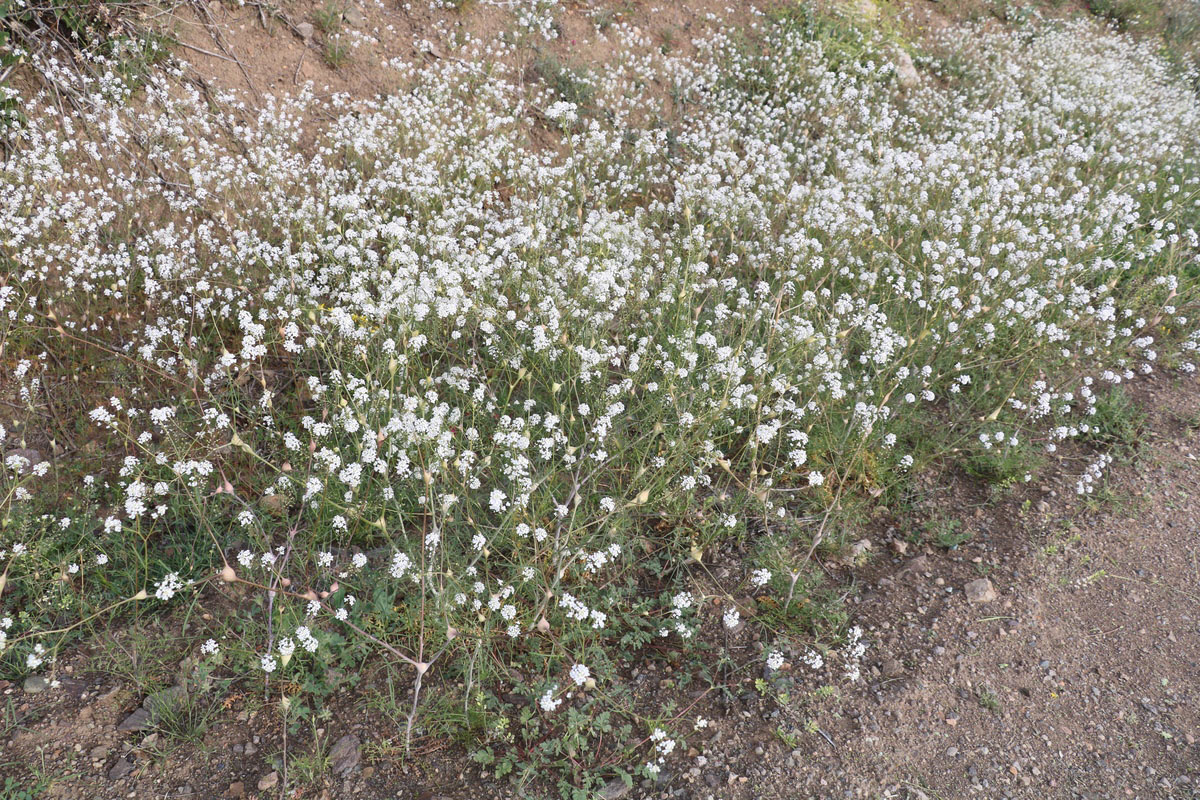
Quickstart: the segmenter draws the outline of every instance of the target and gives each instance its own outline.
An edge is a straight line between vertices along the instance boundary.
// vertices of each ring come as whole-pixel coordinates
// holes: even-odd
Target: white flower
[[[546,690],[539,700],[540,707],[546,712],[551,712],[557,709],[563,700],[554,697],[559,685],[556,684]]]
[[[545,112],[545,116],[552,120],[558,121],[564,124],[569,124],[577,121],[576,105],[566,101],[557,101],[547,108]]]
[[[312,653],[318,649],[319,643],[312,634],[310,629],[306,626],[301,626],[296,629],[296,636],[300,644],[307,652]]]
[[[735,628],[740,624],[741,620],[740,614],[736,607],[730,606],[724,613],[722,618],[724,626],[729,629]]]
[[[45,647],[39,643],[34,646],[32,651],[26,655],[26,666],[30,669],[36,669],[44,663]]]
[[[769,653],[766,659],[766,665],[771,670],[778,670],[783,664],[785,659],[783,653],[777,650],[776,650]]]
[[[200,649],[203,654],[212,655],[219,652],[219,645],[215,640],[210,638],[202,645]]]
[[[399,579],[403,577],[407,571],[412,565],[411,559],[405,553],[399,552],[394,553],[389,571],[391,577]]]
[[[172,599],[175,595],[184,585],[177,572],[173,572],[168,574],[160,581],[155,584],[155,595],[159,600],[166,601]]]
[[[587,681],[591,674],[589,668],[582,664],[575,664],[570,671],[570,677],[578,686],[582,686]]]

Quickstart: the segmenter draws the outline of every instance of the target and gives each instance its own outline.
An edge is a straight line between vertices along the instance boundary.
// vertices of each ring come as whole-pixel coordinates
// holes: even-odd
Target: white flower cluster
[[[655,758],[645,764],[644,771],[651,776],[657,776],[665,764],[668,757],[673,753],[676,746],[676,740],[670,737],[668,733],[661,728],[656,728],[651,732],[650,740],[653,745]]]

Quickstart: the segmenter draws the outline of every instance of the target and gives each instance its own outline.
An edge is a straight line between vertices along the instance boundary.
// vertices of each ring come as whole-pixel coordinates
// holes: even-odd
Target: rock
[[[123,692],[120,686],[112,688],[100,695],[96,702],[96,706],[103,710],[116,710],[123,702]]]
[[[628,784],[620,778],[616,778],[607,783],[598,793],[598,797],[602,800],[617,800],[624,797],[632,791],[632,783]]]
[[[130,732],[143,730],[150,725],[150,712],[143,707],[139,707],[122,721],[118,726],[118,731]]]
[[[153,725],[159,720],[176,712],[187,700],[188,695],[186,689],[178,685],[153,693],[145,698],[141,707],[134,711],[119,724],[118,731],[140,731]]]
[[[881,666],[882,675],[886,678],[895,678],[904,674],[904,668],[900,661],[893,658],[884,660]]]
[[[897,78],[900,85],[905,88],[912,88],[920,84],[920,76],[909,53],[902,49],[896,48],[893,54],[894,58],[894,65]]]
[[[257,746],[252,742],[247,742],[241,752],[248,756],[252,756],[258,752]]]
[[[110,769],[107,774],[108,779],[113,781],[122,779],[133,772],[134,766],[127,756],[122,756]]]
[[[266,791],[274,787],[278,784],[279,778],[278,772],[273,771],[263,776],[258,782],[257,787],[259,791]]]
[[[873,547],[871,540],[864,538],[854,543],[850,548],[848,553],[844,559],[844,563],[848,566],[857,566],[863,562]]]
[[[169,715],[185,703],[188,697],[187,690],[177,685],[147,696],[143,703],[143,707],[149,712],[152,718],[156,719]]]
[[[273,516],[282,516],[287,513],[290,504],[288,496],[280,494],[265,495],[261,500],[261,505],[266,512]],[[311,31],[311,24],[309,28]]]
[[[230,784],[226,792],[227,797],[236,800],[245,796],[245,787],[243,782],[238,781]]]
[[[93,748],[89,752],[89,757],[94,761],[103,761],[108,756],[108,748],[102,744]]]
[[[985,578],[981,578],[970,582],[964,586],[964,592],[968,601],[977,604],[989,603],[997,599],[998,595],[990,580]]]
[[[907,577],[913,575],[920,575],[929,570],[929,560],[927,556],[923,555],[914,558],[905,563],[896,573],[896,577]]]
[[[44,676],[32,675],[25,678],[23,684],[23,688],[26,693],[35,694],[45,691],[49,686],[49,681]]]
[[[365,16],[361,10],[354,6],[351,6],[343,12],[343,20],[348,24],[354,27],[362,27],[366,22]]]
[[[311,40],[314,34],[314,28],[312,24],[307,22],[301,22],[296,25],[296,30],[306,44]],[[265,499],[263,504],[266,505]]]
[[[750,596],[734,600],[736,607],[742,617],[747,618],[754,617],[757,613],[758,606],[756,600]]]
[[[361,759],[360,738],[353,734],[347,734],[338,739],[330,750],[329,757],[332,770],[339,775],[347,775],[357,767]]]
[[[892,539],[889,544],[891,549],[898,555],[903,556],[907,554],[909,543],[900,539]]]
[[[17,457],[25,461],[19,465],[19,474],[27,474],[31,471],[33,467],[45,460],[38,450],[26,448],[7,451],[4,455],[4,461],[7,462],[8,458]]]

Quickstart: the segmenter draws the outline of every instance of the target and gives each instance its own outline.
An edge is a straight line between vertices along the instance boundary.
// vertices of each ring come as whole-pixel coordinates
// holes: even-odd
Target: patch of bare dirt
[[[492,4],[467,2],[460,9],[432,10],[428,1],[401,3],[377,1],[297,0],[278,6],[255,2],[240,4],[218,0],[193,0],[152,16],[151,25],[177,41],[176,53],[193,67],[194,75],[216,87],[244,93],[255,105],[266,95],[296,94],[306,82],[311,82],[318,97],[336,92],[367,99],[396,89],[400,75],[388,64],[395,60],[410,64],[452,56],[458,47],[471,42],[489,43],[513,29],[511,13]],[[558,17],[558,37],[548,45],[517,49],[518,57],[533,58],[544,49],[572,67],[608,61],[622,47],[612,25],[634,27],[647,47],[678,53],[691,52],[693,37],[745,24],[759,3],[730,3],[712,0],[654,3],[606,1],[570,3]]]

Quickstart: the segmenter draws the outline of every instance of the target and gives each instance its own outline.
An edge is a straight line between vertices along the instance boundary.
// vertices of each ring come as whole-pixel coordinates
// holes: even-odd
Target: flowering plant
[[[955,55],[957,79],[901,86],[885,45],[860,33],[851,57],[805,23],[762,21],[757,48],[716,35],[696,42],[698,56],[640,55],[631,29],[629,55],[593,76],[592,112],[469,51],[423,68],[396,64],[407,88],[375,101],[319,100],[308,90],[252,111],[231,93],[205,98],[176,64],[135,90],[99,62],[93,79],[32,53],[33,65],[79,100],[79,118],[61,116],[46,94],[25,98],[27,115],[0,170],[0,351],[13,360],[2,385],[26,415],[21,432],[1,429],[3,662],[10,673],[43,668],[68,633],[129,604],[224,603],[196,645],[264,681],[323,672],[331,658],[381,656],[402,669],[411,687],[401,721],[406,743],[420,731],[428,680],[463,684],[455,702],[482,711],[483,760],[533,775],[537,757],[579,777],[596,738],[641,742],[643,775],[654,777],[676,748],[669,718],[649,723],[622,689],[625,656],[653,645],[692,651],[704,623],[735,637],[746,616],[732,603],[706,603],[688,568],[732,538],[763,542],[745,580],[790,609],[811,555],[839,538],[833,512],[848,492],[888,493],[931,459],[972,445],[992,456],[1029,444],[1043,450],[1080,433],[1103,387],[1165,365],[1193,371],[1200,193],[1197,100],[1148,47],[1078,23],[1020,33],[947,30],[930,52]],[[670,79],[674,100],[654,95],[643,73]],[[1097,459],[1080,478],[1086,492],[1108,463]],[[531,132],[539,126],[558,146],[545,153]],[[797,660],[819,670],[825,657],[803,649]],[[42,441],[53,461],[22,453]],[[596,758],[608,770],[627,753]],[[867,644],[852,634],[853,660]]]

